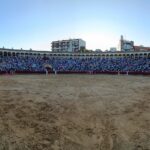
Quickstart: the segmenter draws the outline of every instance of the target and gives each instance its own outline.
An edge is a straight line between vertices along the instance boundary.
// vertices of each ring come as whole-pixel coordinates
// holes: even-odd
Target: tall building
[[[125,40],[121,34],[120,43],[120,50],[125,52],[128,51],[134,51],[134,42],[133,41]]]
[[[135,46],[133,41],[125,40],[124,39],[122,35],[121,34],[120,43],[120,51],[128,52],[129,51],[150,51],[150,47],[146,47],[142,45],[140,46]]]
[[[50,44],[52,44],[52,52],[79,52],[81,50],[86,48],[86,42],[84,40],[80,39],[70,39],[68,40],[54,41]]]

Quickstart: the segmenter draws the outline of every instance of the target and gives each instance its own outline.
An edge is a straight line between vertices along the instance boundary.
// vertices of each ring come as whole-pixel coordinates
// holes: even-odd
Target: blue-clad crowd
[[[0,71],[7,71],[11,69],[13,69],[16,71],[30,71],[35,72],[39,71],[40,72],[45,71],[44,64],[50,64],[54,70],[58,71],[100,71],[104,72],[109,71],[117,71],[124,72],[128,71],[135,72],[150,72],[150,58],[146,58],[142,57],[138,58],[124,58],[126,57],[120,58],[72,58],[55,57],[57,58],[52,57],[48,58],[36,57],[10,56],[6,56],[4,57],[0,57]]]

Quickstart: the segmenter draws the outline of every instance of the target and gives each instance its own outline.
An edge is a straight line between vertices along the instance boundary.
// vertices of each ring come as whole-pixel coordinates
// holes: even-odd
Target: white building
[[[116,52],[117,50],[117,48],[115,47],[111,47],[110,50],[110,52]]]
[[[68,40],[54,41],[50,44],[52,44],[52,52],[78,52],[82,49],[85,49],[86,47],[86,42],[84,40],[80,39],[70,39]]]
[[[102,50],[100,49],[95,49],[95,52],[102,52]]]
[[[120,50],[125,52],[130,51],[134,51],[134,42],[133,41],[125,40],[121,34],[120,45]]]

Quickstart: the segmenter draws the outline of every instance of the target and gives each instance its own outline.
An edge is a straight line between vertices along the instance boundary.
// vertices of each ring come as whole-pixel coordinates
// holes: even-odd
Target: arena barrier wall
[[[57,74],[109,74],[113,75],[118,74],[118,72],[110,71],[58,71]],[[45,72],[43,71],[16,71],[15,74],[45,74]],[[128,72],[129,75],[150,75],[150,72]],[[4,71],[0,71],[0,74],[8,74],[8,73]],[[119,72],[119,74],[127,74],[127,72]],[[52,72],[48,72],[54,74],[54,72],[50,71]]]

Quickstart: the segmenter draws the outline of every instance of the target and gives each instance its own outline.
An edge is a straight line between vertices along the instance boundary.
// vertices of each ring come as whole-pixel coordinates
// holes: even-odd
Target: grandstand
[[[99,73],[123,73],[123,74],[127,72],[130,74],[150,74],[150,51],[132,52],[119,52],[121,51],[115,52],[105,52],[75,53],[57,53],[46,51],[37,51],[33,50],[31,51],[25,50],[9,49],[1,48],[0,51],[0,62],[1,60],[0,69],[0,73],[5,73],[10,71],[8,70],[15,70],[16,73],[44,73],[45,71],[44,64],[48,64],[52,66],[58,73],[86,73],[91,72],[96,74]]]

